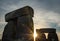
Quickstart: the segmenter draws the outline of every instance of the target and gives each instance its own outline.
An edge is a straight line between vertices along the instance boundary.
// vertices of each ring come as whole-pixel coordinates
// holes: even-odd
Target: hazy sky
[[[4,18],[6,13],[7,13],[20,8],[28,5],[29,6],[31,6],[34,10],[34,19],[33,17],[34,23],[34,27],[37,28],[49,28],[47,27],[52,28],[56,28],[58,33],[59,31],[60,33],[60,0],[0,0],[0,32],[1,34],[6,23],[5,22]]]

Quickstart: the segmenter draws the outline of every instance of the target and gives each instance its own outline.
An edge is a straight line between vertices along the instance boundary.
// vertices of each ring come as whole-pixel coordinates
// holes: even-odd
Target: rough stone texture
[[[29,15],[33,17],[34,16],[34,12],[32,8],[30,6],[26,6],[24,7],[23,7],[19,9],[18,9],[6,14],[5,17],[5,21],[9,22],[8,21],[13,19],[15,19],[13,18],[24,16]]]

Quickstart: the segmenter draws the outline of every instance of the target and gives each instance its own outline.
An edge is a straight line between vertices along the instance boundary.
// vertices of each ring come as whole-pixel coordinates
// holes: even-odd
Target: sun
[[[34,38],[38,37],[37,36],[36,29],[34,32]]]
[[[34,35],[33,33],[34,39],[34,41],[35,41],[35,39],[37,36],[36,30],[34,30]]]

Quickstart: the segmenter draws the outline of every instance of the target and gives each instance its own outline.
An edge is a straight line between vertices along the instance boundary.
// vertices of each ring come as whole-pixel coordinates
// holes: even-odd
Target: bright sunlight
[[[34,36],[33,34],[34,38],[34,41],[35,41],[35,39],[37,36],[36,30],[34,28]]]

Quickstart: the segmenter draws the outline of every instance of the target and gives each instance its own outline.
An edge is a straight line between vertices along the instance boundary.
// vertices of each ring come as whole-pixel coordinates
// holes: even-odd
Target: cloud
[[[37,2],[41,3],[41,7],[44,9],[52,11],[59,13],[60,13],[60,0],[40,0]]]
[[[60,29],[60,0],[0,0],[0,22],[4,22],[4,18],[5,14],[12,11],[27,5],[31,6],[34,10],[34,19],[33,17],[34,21],[34,25],[36,25],[33,27],[38,28],[44,28],[49,27],[56,28],[59,33]]]
[[[5,26],[7,23],[5,22],[0,22],[0,34],[2,34]]]
[[[2,17],[3,19],[2,15],[3,16],[7,13],[14,10],[22,7],[26,5],[29,5],[35,9],[33,10],[39,10],[39,11],[44,10],[51,11],[56,13],[60,15],[60,1],[58,0],[1,0],[0,3],[1,7],[0,5],[0,17],[1,17],[0,20],[3,20]],[[43,14],[46,13],[48,12],[44,12]],[[50,13],[46,14],[48,15]],[[42,10],[40,10],[40,9],[41,9]],[[2,11],[2,12],[1,13],[1,11]],[[51,15],[52,15],[52,14],[51,13]]]
[[[38,22],[36,23],[37,25],[38,23],[41,24],[41,25],[44,24],[45,25],[46,24],[46,21],[49,21],[50,20],[57,22],[59,23],[60,22],[60,19],[59,18],[60,18],[60,14],[59,13],[60,12],[60,1],[59,0],[2,0],[0,2],[1,6],[0,6],[0,21],[4,21],[4,16],[7,13],[14,10],[22,7],[26,5],[29,5],[34,8],[34,12],[35,12],[35,20],[33,21]],[[45,21],[43,22],[43,20]],[[37,18],[36,17],[37,17]],[[38,21],[39,20],[39,21]],[[42,22],[43,22],[43,23]],[[41,24],[42,23],[42,24]]]

